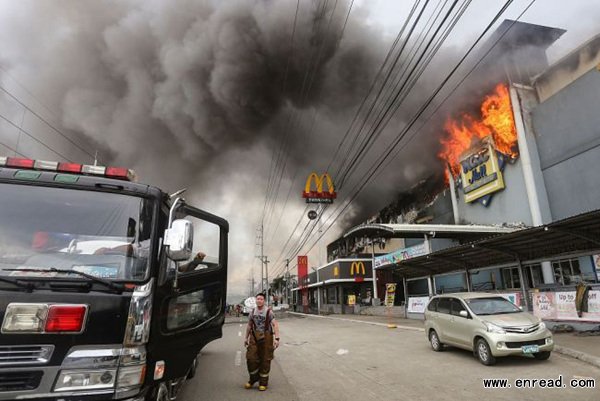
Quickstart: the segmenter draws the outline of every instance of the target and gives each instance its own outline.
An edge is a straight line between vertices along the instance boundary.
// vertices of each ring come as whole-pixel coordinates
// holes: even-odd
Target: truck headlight
[[[117,369],[101,369],[97,370],[93,370],[61,371],[54,389],[54,391],[66,391],[85,390],[106,389],[110,389],[114,387],[117,373]]]
[[[546,329],[546,326],[544,322],[540,322],[539,326],[539,330],[543,330]]]
[[[124,341],[124,345],[128,346],[141,345],[147,343],[149,338],[150,326],[152,310],[152,291],[154,279],[151,279],[147,284],[135,287],[130,304],[130,309],[128,315]]]
[[[127,388],[132,387],[139,386],[143,384],[146,369],[146,365],[138,365],[134,366],[121,367],[118,372],[117,388]]]
[[[144,346],[132,347],[115,347],[106,346],[97,348],[74,347],[65,358],[62,365],[62,369],[53,391],[99,390],[104,389],[123,391],[143,384],[146,370],[146,351]]]
[[[501,327],[493,323],[484,321],[483,323],[484,323],[486,327],[488,332],[499,334],[506,334],[506,331]]]

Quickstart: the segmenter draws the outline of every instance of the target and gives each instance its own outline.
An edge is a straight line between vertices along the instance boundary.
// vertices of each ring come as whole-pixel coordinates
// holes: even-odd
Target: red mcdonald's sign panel
[[[305,287],[306,285],[306,279],[308,275],[308,258],[305,254],[304,256],[298,256],[297,260],[298,272],[298,283],[300,288]]]

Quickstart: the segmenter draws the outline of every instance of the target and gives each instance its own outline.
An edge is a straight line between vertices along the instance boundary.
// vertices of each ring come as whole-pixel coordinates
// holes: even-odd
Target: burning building
[[[593,299],[600,299],[598,276],[600,268],[600,176],[594,171],[600,156],[600,115],[597,111],[600,91],[600,34],[550,66],[545,51],[565,30],[506,20],[490,40],[484,61],[452,101],[439,126],[439,170],[428,180],[418,184],[368,221],[346,232],[344,236],[327,246],[330,263],[340,258],[371,258],[374,264],[374,293],[385,294],[386,283],[395,283],[398,290],[394,305],[401,305],[405,315],[418,317],[424,310],[411,308],[412,302],[423,306],[423,300],[437,293],[474,290],[499,292],[549,321],[569,321],[580,324],[600,321],[600,303],[591,302],[585,312],[554,304],[548,306],[552,312],[545,316],[539,309],[540,299],[558,299],[557,292],[574,293],[576,284],[586,285]]]

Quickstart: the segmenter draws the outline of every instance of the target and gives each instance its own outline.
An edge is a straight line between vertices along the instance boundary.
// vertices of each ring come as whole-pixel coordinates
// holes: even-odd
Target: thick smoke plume
[[[69,1],[44,2],[26,1],[4,3],[0,15],[0,62],[5,70],[18,79],[56,112],[64,128],[80,134],[97,145],[100,163],[124,165],[135,168],[143,181],[174,191],[182,187],[190,187],[191,198],[207,210],[223,214],[232,221],[233,250],[245,256],[232,255],[238,276],[246,275],[254,255],[254,227],[261,208],[271,156],[284,135],[288,134],[290,155],[284,180],[289,180],[295,170],[297,178],[314,168],[322,168],[361,98],[367,91],[384,51],[381,39],[366,24],[366,13],[356,5],[346,24],[349,1],[300,1],[294,30],[297,1],[130,1],[91,2]],[[299,180],[292,197],[296,198],[302,184]],[[292,229],[283,223],[280,231]],[[319,123],[311,124],[316,113]],[[342,41],[340,35],[346,25]]]

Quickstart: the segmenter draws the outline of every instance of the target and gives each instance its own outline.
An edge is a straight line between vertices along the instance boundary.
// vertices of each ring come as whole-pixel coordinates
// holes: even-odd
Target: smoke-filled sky
[[[246,294],[251,268],[259,278],[255,242],[273,156],[285,142],[285,165],[277,199],[265,227],[265,252],[273,262],[280,258],[281,249],[305,208],[300,196],[307,174],[326,169],[413,2],[389,0],[355,0],[346,22],[350,0],[255,0],[239,1],[195,0],[18,1],[0,0],[0,60],[3,70],[51,108],[64,129],[82,136],[98,150],[101,163],[134,167],[143,181],[172,192],[186,186],[190,203],[230,220],[230,294]],[[435,138],[420,138],[365,190],[340,221],[347,225],[357,217],[372,214],[398,194],[436,169]],[[596,33],[600,5],[590,1],[538,1],[522,20],[569,30],[548,53],[553,60]],[[477,0],[472,5],[430,69],[429,78],[439,77],[446,72],[444,63],[473,41],[499,8],[489,6],[492,2]],[[364,162],[366,166],[381,153],[410,113],[411,106],[403,107]],[[514,19],[529,1],[517,0],[504,17]],[[426,96],[427,82],[416,85],[411,104]],[[340,235],[340,223],[324,237],[321,254],[324,259],[324,245]],[[308,256],[312,266],[318,258],[318,246]],[[332,164],[333,171],[343,160],[343,151]],[[269,268],[281,272],[281,264]]]

